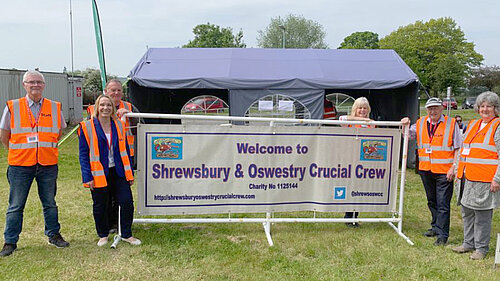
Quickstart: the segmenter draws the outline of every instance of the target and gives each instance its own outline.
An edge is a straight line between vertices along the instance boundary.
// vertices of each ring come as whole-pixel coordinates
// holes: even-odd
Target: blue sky
[[[246,47],[257,47],[256,39],[259,30],[264,30],[272,18],[293,13],[315,21],[323,26],[327,34],[325,40],[330,48],[337,48],[345,37],[356,31],[374,31],[382,38],[398,28],[421,20],[426,21],[432,18],[452,17],[465,33],[467,41],[476,43],[475,50],[484,56],[486,65],[500,65],[500,1],[486,0],[469,1],[461,0],[381,0],[377,1],[363,0],[324,0],[251,0],[244,1],[238,0],[185,0],[181,1],[159,0],[98,0],[108,73],[125,77],[144,53],[147,47],[180,47],[193,38],[192,29],[198,24],[210,22],[224,27],[232,27],[234,31],[243,30]],[[0,68],[32,69],[37,67],[44,71],[61,71],[65,67],[71,69],[69,0],[26,0],[22,1],[3,1],[0,11],[0,37],[2,41],[0,49]],[[92,23],[91,0],[72,0],[74,45],[74,69],[83,69],[87,67],[98,67],[98,63],[94,32]]]

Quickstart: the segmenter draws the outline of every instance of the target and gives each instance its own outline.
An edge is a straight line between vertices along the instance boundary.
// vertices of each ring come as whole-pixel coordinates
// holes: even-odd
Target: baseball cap
[[[425,105],[425,108],[428,108],[434,106],[442,106],[442,100],[438,98],[434,97],[429,99],[428,99]]]

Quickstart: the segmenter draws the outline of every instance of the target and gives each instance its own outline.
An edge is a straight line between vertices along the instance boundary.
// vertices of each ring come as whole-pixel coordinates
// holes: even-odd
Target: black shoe
[[[433,237],[437,236],[437,233],[432,229],[428,229],[423,235],[427,237]]]
[[[51,237],[50,237],[48,242],[53,245],[57,247],[58,248],[64,248],[69,246],[69,243],[63,239],[63,238],[60,234],[56,234]]]
[[[443,238],[436,238],[438,239],[434,242],[434,246],[445,246],[447,243],[447,239]]]
[[[0,256],[3,257],[11,255],[17,248],[17,244],[14,244],[4,243],[4,245],[0,253]]]
[[[355,228],[359,227],[359,223],[355,222],[351,223],[346,223],[347,226],[351,228]]]

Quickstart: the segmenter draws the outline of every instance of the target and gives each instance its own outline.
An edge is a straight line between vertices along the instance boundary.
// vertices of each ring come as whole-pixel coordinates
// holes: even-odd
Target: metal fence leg
[[[271,234],[271,224],[270,220],[271,218],[271,214],[270,212],[266,212],[266,219],[267,221],[262,223],[265,231],[266,237],[270,246],[272,246],[274,245]]]

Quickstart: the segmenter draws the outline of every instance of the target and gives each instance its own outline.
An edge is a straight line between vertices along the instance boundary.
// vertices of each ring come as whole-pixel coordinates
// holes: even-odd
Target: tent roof
[[[130,78],[138,84],[145,87],[177,89],[182,88],[251,89],[291,89],[295,88],[318,89],[388,89],[404,87],[418,80],[417,76],[405,63],[394,50],[381,49],[377,50],[329,49],[275,49],[241,48],[150,48],[131,71]]]

